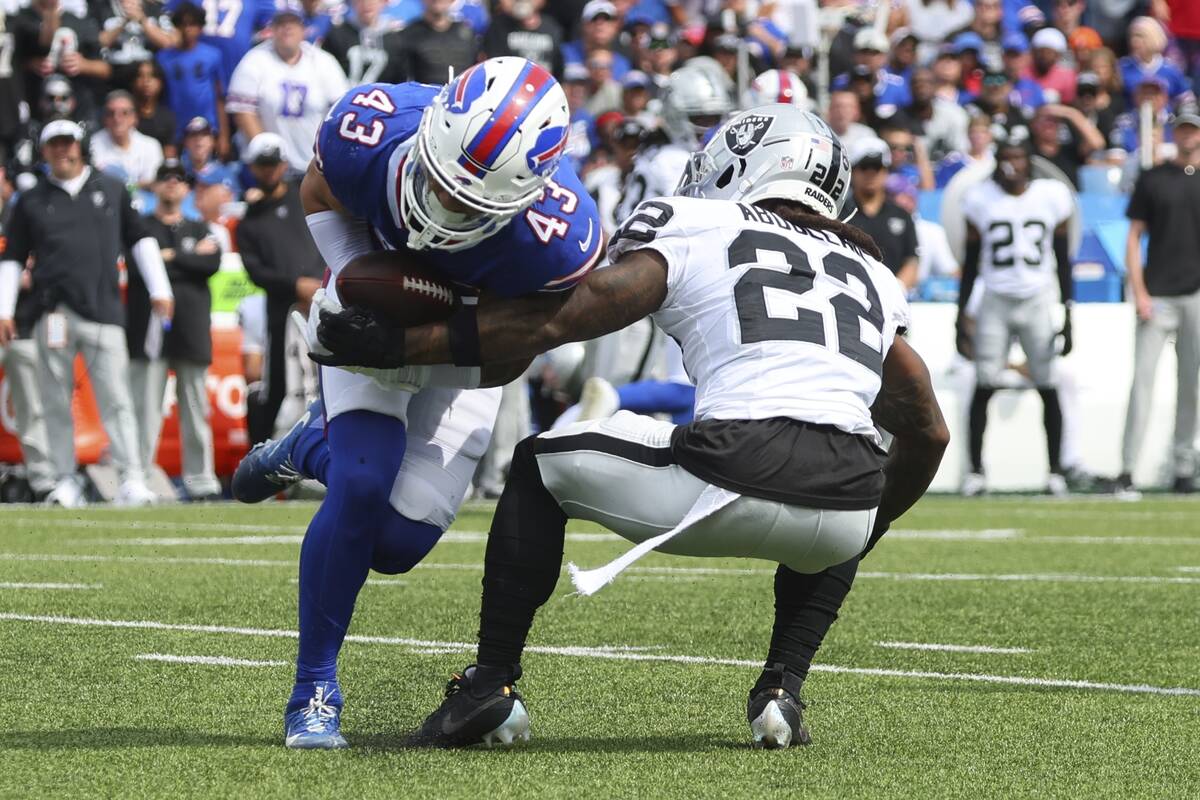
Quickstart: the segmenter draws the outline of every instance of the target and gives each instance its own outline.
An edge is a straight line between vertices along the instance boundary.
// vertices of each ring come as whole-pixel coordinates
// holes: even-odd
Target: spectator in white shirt
[[[138,120],[132,96],[127,91],[118,90],[108,93],[105,101],[103,122],[104,128],[92,137],[90,145],[90,158],[94,167],[139,188],[149,188],[154,182],[157,171],[163,160],[162,146],[157,140],[138,131],[136,127]]]
[[[283,10],[276,13],[271,25],[271,39],[250,50],[233,71],[226,109],[233,114],[239,132],[247,143],[264,131],[278,134],[284,140],[284,155],[292,172],[304,172],[312,157],[313,141],[326,112],[349,88],[343,69],[332,55],[304,41],[304,24],[295,10]]]
[[[827,122],[840,139],[845,149],[851,148],[853,142],[868,137],[874,137],[874,132],[868,127],[860,123],[861,107],[858,96],[851,90],[834,90],[830,95]]]

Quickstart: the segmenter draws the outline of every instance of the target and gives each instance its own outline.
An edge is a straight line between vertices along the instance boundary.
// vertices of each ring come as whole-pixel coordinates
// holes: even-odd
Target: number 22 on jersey
[[[771,341],[790,341],[805,342],[829,348],[881,375],[884,319],[880,299],[866,268],[862,263],[842,253],[828,252],[814,265],[805,251],[788,236],[758,230],[743,230],[729,245],[726,255],[729,269],[750,265],[772,264],[778,267],[753,266],[735,284],[735,298],[743,345]],[[838,288],[825,302],[810,303],[805,296],[817,286],[818,270]],[[835,341],[827,341],[827,308],[832,310],[835,324]],[[866,305],[852,293],[851,278],[861,286],[867,301]],[[786,272],[778,268],[784,265],[790,268]]]

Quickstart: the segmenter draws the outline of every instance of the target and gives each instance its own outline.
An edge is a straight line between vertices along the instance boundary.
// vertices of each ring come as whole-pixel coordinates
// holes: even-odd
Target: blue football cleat
[[[324,425],[324,412],[322,399],[318,397],[307,408],[301,417],[283,437],[256,444],[239,464],[232,479],[231,487],[233,498],[244,503],[257,503],[267,499],[290,487],[304,478],[292,460],[292,452],[297,440],[305,429]]]
[[[339,749],[349,747],[348,743],[340,732],[340,717],[343,701],[338,684],[333,681],[319,681],[314,683],[314,693],[307,705],[285,712],[285,746],[292,749]]]

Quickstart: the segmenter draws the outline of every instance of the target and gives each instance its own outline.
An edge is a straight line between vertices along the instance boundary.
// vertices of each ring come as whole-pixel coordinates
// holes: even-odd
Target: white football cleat
[[[961,488],[961,494],[965,497],[973,497],[980,496],[986,493],[987,489],[986,478],[982,473],[973,472],[967,474],[964,479]]]
[[[44,504],[48,506],[57,506],[65,508],[78,508],[86,505],[86,500],[77,480],[73,476],[60,481],[44,500]]]
[[[141,479],[130,479],[121,484],[115,502],[117,506],[132,507],[140,507],[154,504],[159,501],[159,497]]]
[[[1064,475],[1057,473],[1050,473],[1047,482],[1047,493],[1055,497],[1065,497],[1069,495],[1070,491],[1068,483]]]

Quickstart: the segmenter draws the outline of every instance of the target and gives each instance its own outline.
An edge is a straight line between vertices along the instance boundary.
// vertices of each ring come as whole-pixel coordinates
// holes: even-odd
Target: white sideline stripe
[[[0,582],[0,589],[33,590],[92,590],[104,588],[102,584],[65,583],[45,582]]]
[[[1027,648],[996,647],[977,645],[964,645],[925,643],[886,641],[876,641],[875,645],[882,648],[908,650],[919,650],[966,653],[993,654],[1025,654],[1035,652]]]
[[[986,581],[1005,582],[1182,584],[1200,584],[1200,577],[1158,576],[1111,576],[1058,573],[1003,574],[947,573],[858,572],[858,578],[889,579],[896,581],[933,581],[956,582]],[[275,566],[295,568],[297,562],[290,560],[164,557],[146,556],[119,556],[52,554],[0,553],[0,560],[19,561],[145,563],[157,564],[243,566]],[[628,573],[650,575],[773,575],[776,570],[767,568],[661,567],[629,567]],[[426,562],[417,565],[416,569],[481,572],[484,564]]]
[[[1013,529],[951,529],[913,530],[905,529],[891,530],[885,535],[890,539],[935,540],[958,541],[1001,541],[1022,538],[1023,529]]]
[[[281,666],[288,666],[288,662],[271,660],[251,660],[220,656],[186,656],[154,653],[137,654],[133,658],[137,660],[173,663],[209,665],[214,666],[276,667]]]
[[[1109,583],[1200,584],[1200,578],[1164,576],[1104,576],[1061,573],[1000,574],[948,573],[903,573],[881,572],[859,572],[856,577],[865,578],[879,578],[906,581],[945,581],[949,582],[964,581],[1078,583]]]
[[[849,667],[823,664],[812,666],[813,671],[870,676],[967,681],[1053,688],[1069,688],[1128,693],[1200,697],[1200,689],[1187,687],[1162,687],[1143,684],[1115,684],[1076,680],[968,673],[948,673],[875,668]],[[0,612],[0,620],[96,627],[146,629],[296,639],[296,631],[225,626],[166,623],[154,621],[112,620]],[[761,667],[762,659],[739,659],[645,653],[611,648],[531,646],[526,648],[527,652],[574,657],[581,657],[625,661],[649,661],[687,664]],[[345,640],[367,644],[401,645],[420,650],[444,653],[475,650],[475,643],[432,641],[399,637],[348,635]]]
[[[391,586],[401,586],[406,585],[410,582],[405,579],[383,578],[367,578],[366,585]],[[299,578],[293,578],[288,581],[292,584],[299,584]]]
[[[1187,573],[1200,573],[1200,566],[1181,566],[1176,568],[1179,571]]]
[[[279,534],[275,536],[178,537],[143,537],[127,539],[75,540],[80,544],[102,544],[128,546],[186,546],[295,544],[301,541],[307,526],[176,522],[158,522],[139,520],[122,520],[106,521],[56,518],[52,516],[34,517],[10,517],[0,514],[0,521],[37,528],[76,528],[106,530],[119,529],[140,530],[195,531]],[[1023,529],[895,529],[886,534],[890,540],[1009,542],[1013,541],[1047,543],[1161,545],[1200,545],[1200,537],[1172,537],[1125,535],[1026,535]],[[487,541],[487,531],[451,530],[444,534],[439,541],[449,543],[473,543]],[[614,542],[623,541],[617,534],[601,532],[566,533],[567,541],[586,542]],[[1081,509],[1080,514],[1094,513]]]

